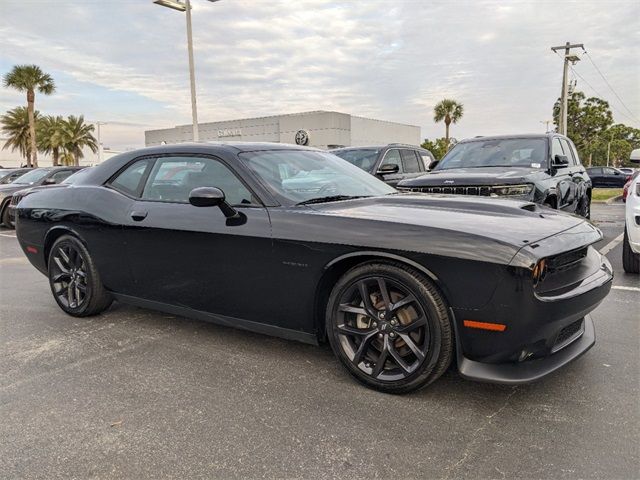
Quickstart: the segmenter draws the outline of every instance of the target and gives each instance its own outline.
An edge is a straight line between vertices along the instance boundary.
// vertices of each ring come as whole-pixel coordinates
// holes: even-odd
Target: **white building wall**
[[[394,143],[403,143],[413,145],[420,145],[420,127],[392,122],[378,120],[355,116],[351,116],[351,146],[357,146],[372,145]]]
[[[295,134],[300,130],[306,130],[309,135],[309,146],[327,149],[332,147],[399,142],[415,144],[420,144],[420,127],[353,116],[344,113],[324,111],[309,112],[216,122],[199,123],[199,135],[201,141],[210,141],[275,142],[295,144]],[[192,125],[182,125],[173,128],[145,131],[145,142],[147,146],[186,142],[192,141]]]

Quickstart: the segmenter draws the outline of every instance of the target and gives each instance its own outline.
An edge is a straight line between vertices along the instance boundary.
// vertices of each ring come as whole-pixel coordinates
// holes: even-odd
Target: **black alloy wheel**
[[[1,222],[6,228],[13,229],[15,228],[14,222],[13,222],[9,213],[9,207],[8,202],[7,204],[2,211],[1,218]]]
[[[62,310],[71,315],[80,317],[98,314],[108,307],[112,301],[111,297],[102,285],[98,274],[86,248],[78,239],[72,236],[66,235],[59,238],[52,247],[49,254],[48,267],[48,273],[50,285],[54,298]]]
[[[579,202],[576,211],[577,214],[587,219],[590,219],[590,209],[591,199],[586,193]]]
[[[443,298],[431,281],[420,273],[401,264],[387,263],[375,263],[358,266],[346,273],[335,286],[330,298],[327,313],[327,333],[334,352],[352,375],[366,385],[390,393],[405,393],[422,387],[436,380],[448,368],[452,354],[452,333],[448,314]]]

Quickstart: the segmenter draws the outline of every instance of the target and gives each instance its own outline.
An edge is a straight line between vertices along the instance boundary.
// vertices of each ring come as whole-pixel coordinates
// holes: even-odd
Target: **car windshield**
[[[298,150],[274,150],[270,151],[248,152],[240,154],[240,158],[244,161],[250,170],[254,172],[277,199],[282,203],[288,205],[323,199],[327,201],[356,197],[385,195],[395,193],[396,190],[375,177],[331,154],[326,152]]]
[[[380,150],[374,149],[345,149],[343,150],[338,150],[330,152],[367,172],[371,172],[374,167]]]
[[[83,169],[78,171],[74,173],[61,182],[61,184],[65,184],[67,185],[72,184],[83,178],[90,172],[90,168],[85,168]]]
[[[442,170],[458,168],[503,167],[519,167],[539,169],[547,169],[547,143],[545,138],[522,138],[520,139],[496,139],[476,140],[457,144],[449,151],[438,165],[435,170]]]
[[[32,185],[40,180],[48,174],[49,170],[43,169],[37,169],[29,172],[23,175],[18,178],[12,183],[17,184]]]

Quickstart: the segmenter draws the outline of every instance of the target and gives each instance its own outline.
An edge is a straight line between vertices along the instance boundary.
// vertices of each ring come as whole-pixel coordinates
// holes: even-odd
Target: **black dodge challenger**
[[[526,201],[493,201],[481,198],[402,194],[356,167],[328,153],[302,146],[247,144],[188,144],[154,147],[118,155],[96,167],[68,188],[41,190],[23,198],[17,206],[18,241],[32,264],[48,277],[55,300],[64,311],[73,316],[95,315],[108,307],[113,300],[309,343],[329,342],[339,360],[356,379],[373,388],[394,393],[408,392],[436,381],[453,360],[464,378],[513,384],[536,380],[581,355],[596,342],[590,313],[608,293],[613,275],[609,263],[591,245],[602,238],[600,231],[583,218],[557,212]]]

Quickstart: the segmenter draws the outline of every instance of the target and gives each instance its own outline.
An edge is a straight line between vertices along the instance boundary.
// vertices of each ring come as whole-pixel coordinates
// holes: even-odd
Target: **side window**
[[[615,175],[615,171],[611,168],[606,168],[606,167],[602,169],[604,175]]]
[[[233,205],[258,203],[251,193],[229,168],[217,160],[203,157],[162,157],[157,159],[146,182],[142,196],[143,199],[179,203],[188,203],[189,195],[194,188],[203,187],[216,187],[223,191],[228,202]]]
[[[556,155],[565,155],[559,140],[556,136],[552,142],[552,150],[551,155],[554,160]]]
[[[131,196],[139,197],[142,189],[142,184],[145,174],[150,162],[150,159],[143,159],[133,163],[109,183],[115,189]]]
[[[417,154],[414,150],[404,149],[401,152],[402,159],[405,173],[417,173],[421,171]]]
[[[593,168],[589,170],[589,173],[592,175],[601,175],[602,173],[602,169],[600,168]]]
[[[14,181],[14,180],[18,178],[26,172],[16,172],[9,175],[8,180],[6,183],[10,183]]]
[[[573,152],[569,146],[568,142],[564,139],[560,139],[561,145],[565,153],[565,154],[568,158],[570,166],[573,166],[577,164],[576,160],[574,156]]]
[[[422,151],[418,152],[418,153],[422,161],[423,167],[423,168],[426,172],[428,170],[430,165],[434,160],[435,159],[428,154],[428,153]]]
[[[388,150],[381,164],[381,168],[384,165],[397,165],[399,169],[398,173],[404,173],[400,153],[400,151],[396,149]]]
[[[569,141],[568,143],[571,151],[572,151],[575,161],[576,165],[582,165],[576,148],[573,142]]]
[[[53,182],[53,183],[57,184],[61,182],[71,175],[75,171],[71,170],[62,170],[53,174],[50,178]]]

